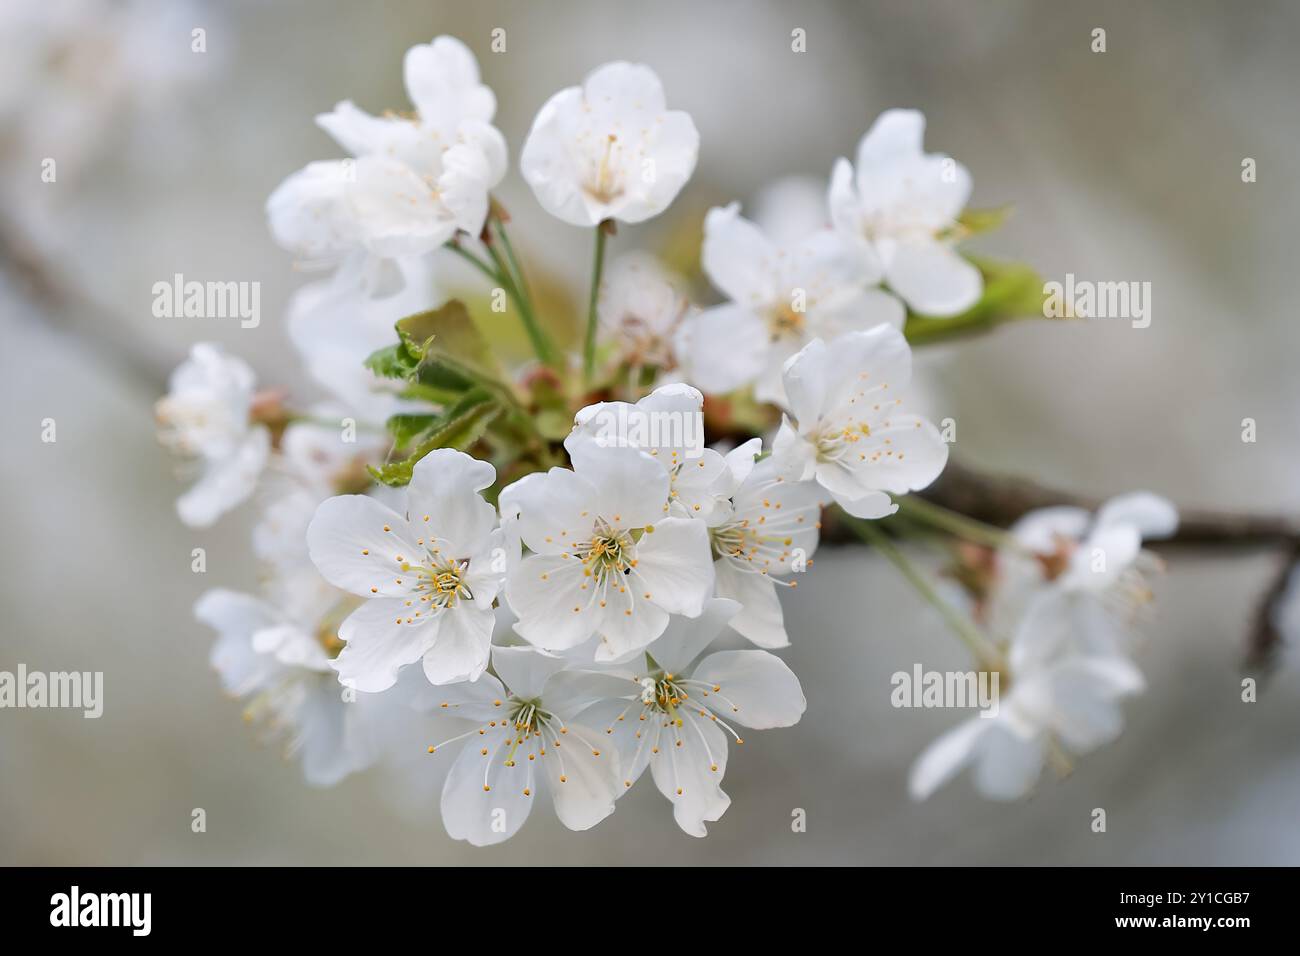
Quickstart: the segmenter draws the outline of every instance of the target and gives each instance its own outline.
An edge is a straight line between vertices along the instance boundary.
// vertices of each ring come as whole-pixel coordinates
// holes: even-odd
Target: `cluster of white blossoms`
[[[1068,773],[1071,756],[1084,754],[1116,738],[1124,726],[1118,700],[1144,690],[1144,678],[1132,659],[1138,614],[1153,600],[1149,579],[1162,568],[1158,558],[1141,547],[1144,540],[1170,537],[1177,530],[1178,516],[1171,503],[1154,494],[1138,492],[1111,499],[1094,514],[1075,507],[1050,507],[1027,514],[1012,529],[1010,542],[995,557],[995,583],[987,599],[991,631],[1009,636],[1002,700],[993,719],[972,718],[936,740],[915,762],[908,785],[914,797],[922,800],[968,765],[972,767],[977,788],[989,798],[1008,800],[1026,795],[1048,763]]]
[[[312,783],[329,784],[384,757],[396,720],[448,723],[450,757],[441,805],[447,832],[478,845],[503,841],[519,829],[543,789],[564,826],[585,830],[606,817],[647,768],[683,831],[701,837],[731,802],[722,787],[730,747],[747,731],[793,726],[807,707],[799,680],[773,652],[792,643],[779,595],[811,567],[828,506],[850,525],[886,518],[943,472],[949,447],[934,425],[907,407],[913,355],[903,330],[908,316],[955,316],[981,298],[982,274],[955,250],[971,178],[954,160],[923,152],[920,114],[888,111],[859,143],[856,167],[839,161],[817,211],[765,232],[731,204],[706,215],[701,269],[726,301],[701,310],[690,302],[687,283],[641,252],[618,257],[602,275],[604,245],[614,222],[639,223],[666,210],[694,172],[700,139],[690,115],[668,108],[661,80],[646,66],[611,62],[544,103],[521,150],[520,171],[542,207],[565,224],[594,228],[598,243],[584,356],[556,356],[491,192],[508,169],[506,140],[492,124],[497,102],[465,45],[443,36],[409,51],[403,67],[413,113],[373,116],[345,101],[317,120],[351,158],[314,162],[287,178],[266,204],[273,234],[304,265],[335,270],[299,291],[290,307],[289,335],[327,399],[304,412],[288,410],[283,393],[257,391],[250,366],[209,344],[197,345],[157,409],[164,442],[200,467],[199,481],[178,502],[181,519],[200,528],[254,497],[258,592],[208,591],[195,613],[221,635],[211,659],[252,720],[286,741]],[[1116,500],[1093,521],[1073,512],[1026,518],[999,559],[998,629],[1015,620],[1008,665],[1013,688],[999,721],[974,721],[940,740],[918,763],[912,789],[923,796],[969,762],[991,796],[1021,794],[1060,744],[1080,752],[1118,730],[1114,699],[1141,686],[1118,630],[1100,625],[1143,596],[1141,536],[1170,532],[1172,519],[1153,498]],[[474,263],[514,304],[538,353],[538,364],[500,373],[466,309],[436,293],[449,252]],[[771,406],[763,418],[708,447],[705,419],[743,393]]]

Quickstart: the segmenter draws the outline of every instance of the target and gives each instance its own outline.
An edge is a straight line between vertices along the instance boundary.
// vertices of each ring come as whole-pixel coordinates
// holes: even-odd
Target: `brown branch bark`
[[[1105,499],[1062,491],[1026,479],[984,473],[950,461],[942,476],[921,495],[930,501],[989,524],[1006,528],[1031,510],[1050,506],[1071,505],[1093,510]],[[1210,510],[1180,508],[1179,530],[1172,538],[1154,544],[1159,550],[1171,545],[1222,546],[1286,546],[1300,540],[1300,515],[1239,513]]]

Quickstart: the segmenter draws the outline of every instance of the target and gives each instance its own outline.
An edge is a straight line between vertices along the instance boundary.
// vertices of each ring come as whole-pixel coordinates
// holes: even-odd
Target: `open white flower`
[[[478,494],[495,480],[494,467],[458,451],[438,448],[416,464],[401,514],[367,496],[349,495],[330,498],[321,504],[306,533],[311,559],[328,582],[367,600],[343,622],[338,634],[347,645],[333,663],[342,683],[363,691],[381,691],[393,685],[401,668],[422,659],[425,676],[434,684],[477,679],[487,665],[494,618],[492,605],[504,576],[505,560],[495,509]]]
[[[507,599],[519,618],[515,630],[532,645],[548,650],[567,650],[597,634],[602,638],[597,660],[615,660],[661,636],[671,614],[698,615],[714,587],[713,568],[705,523],[692,519],[663,516],[670,485],[667,470],[650,455],[632,448],[611,447],[575,457],[574,470],[559,468],[527,476],[502,491],[500,508],[532,553],[511,570],[506,587]]]
[[[697,619],[674,618],[667,631],[647,651],[655,666],[629,674],[633,684],[620,700],[597,701],[580,717],[612,739],[620,752],[624,788],[630,788],[648,765],[658,790],[673,803],[675,820],[684,832],[701,838],[706,835],[705,823],[720,819],[731,800],[721,788],[728,755],[728,735],[743,743],[732,723],[752,729],[787,727],[798,722],[807,706],[797,678],[780,659],[763,650],[724,650],[700,657],[739,609],[735,601],[714,598]]]
[[[428,750],[432,754],[462,740],[466,740],[445,781],[441,801],[443,821],[449,835],[479,846],[500,843],[516,833],[528,817],[542,780],[549,791],[559,820],[571,830],[589,830],[612,812],[622,787],[616,748],[607,746],[603,735],[572,718],[596,701],[623,692],[627,682],[608,675],[563,670],[565,661],[522,647],[493,647],[492,661],[497,677],[487,673],[475,682],[445,686],[429,693],[434,713],[475,722],[470,729]]]
[[[599,294],[598,307],[599,334],[602,340],[614,344],[619,358],[636,371],[644,366],[670,367],[675,363],[673,344],[676,331],[690,310],[690,303],[679,290],[675,279],[651,256],[641,253],[631,253],[614,260],[606,270]]]
[[[1011,685],[994,718],[973,718],[936,740],[914,765],[910,786],[915,797],[922,799],[968,764],[974,764],[976,786],[994,799],[1015,799],[1030,791],[1045,762],[1068,763],[1068,755],[1085,753],[1116,738],[1123,727],[1118,699],[1144,690],[1144,679],[1127,655],[1126,625],[1134,610],[1152,600],[1146,576],[1159,561],[1140,547],[1144,538],[1168,537],[1177,529],[1177,512],[1167,500],[1144,491],[1111,498],[1094,516],[1082,508],[1056,507],[1030,512],[1011,529],[1016,546],[998,554],[998,585],[990,599],[989,617],[993,630],[1013,629],[1008,659]]]
[[[1115,739],[1122,730],[1123,718],[1118,701],[1145,688],[1141,673],[1127,659],[1116,657],[1071,656],[1041,667],[1013,673],[1010,690],[1001,697],[996,717],[973,717],[936,739],[917,759],[910,774],[909,789],[914,799],[924,799],[966,767],[973,764],[975,784],[981,793],[992,799],[1015,800],[1029,793],[1048,761],[1068,762],[1067,754],[1084,754]]]
[[[1159,557],[1141,548],[1144,540],[1169,537],[1178,529],[1177,511],[1168,500],[1148,492],[1135,492],[1110,499],[1093,515],[1081,508],[1057,507],[1030,512],[1012,528],[1012,535],[1024,551],[1005,550],[998,556],[1004,586],[995,593],[994,610],[1022,608],[1026,647],[1041,657],[1050,657],[1066,649],[1093,655],[1125,655],[1129,649],[1130,624],[1153,599],[1149,578],[1162,567]]]
[[[594,226],[609,218],[635,224],[659,214],[670,204],[695,169],[700,137],[688,113],[668,110],[660,78],[647,66],[616,61],[595,69],[580,86],[569,87],[553,95],[538,112],[521,153],[520,170],[542,206],[552,215],[575,226]]]
[[[881,276],[850,238],[825,228],[785,248],[775,245],[751,222],[740,216],[738,204],[711,210],[706,218],[702,260],[703,270],[730,301],[694,315],[683,332],[678,351],[689,358],[690,380],[707,393],[725,393],[752,383],[758,400],[784,403],[781,373],[784,362],[814,338],[830,338],[856,329],[865,330],[883,323],[901,328],[906,314],[899,300],[874,286]]]
[[[721,489],[718,505],[709,515],[710,537],[714,555],[717,596],[737,600],[741,608],[729,622],[732,628],[760,647],[775,648],[789,645],[777,588],[796,586],[785,576],[809,569],[819,541],[820,515],[824,494],[815,482],[789,480],[769,458],[755,463],[762,441],[753,439],[727,454],[724,481],[714,489]]]
[[[330,587],[313,573],[287,580],[266,599],[224,589],[208,590],[195,605],[195,617],[219,633],[210,657],[228,693],[246,699],[245,720],[265,726],[270,735],[288,735],[287,755],[300,758],[305,778],[314,785],[329,786],[370,764],[376,756],[371,735],[360,726],[366,707],[359,701],[347,701],[330,664],[341,645],[336,632],[339,624],[357,600]]]
[[[407,51],[404,68],[407,91],[416,108],[416,117],[371,116],[345,100],[316,121],[355,159],[314,162],[287,178],[268,199],[267,212],[276,241],[307,262],[334,266],[346,257],[371,263],[362,273],[373,280],[375,260],[422,255],[446,243],[459,229],[477,236],[488,215],[490,189],[503,178],[507,163],[505,139],[491,123],[496,101],[490,89],[479,82],[478,66],[471,52],[459,40],[445,36]]]
[[[664,467],[669,479],[668,496],[662,507],[664,516],[708,518],[717,502],[717,485],[727,467],[722,455],[704,446],[703,397],[697,389],[685,384],[663,385],[634,404],[622,402],[603,402],[584,407],[575,416],[574,429],[565,440],[565,448],[574,462],[590,457],[601,457],[608,448],[635,448],[648,454]]]
[[[888,497],[924,488],[939,475],[947,461],[948,447],[933,424],[903,409],[903,396],[911,376],[911,351],[901,332],[886,325],[864,332],[852,332],[828,343],[815,339],[785,365],[784,384],[793,421],[787,416],[774,442],[773,457],[781,473],[800,481],[814,479],[850,514],[862,518],[882,518],[898,509]]]
[[[919,313],[938,316],[954,315],[974,305],[981,295],[983,282],[979,271],[954,250],[949,236],[968,200],[972,181],[965,167],[945,155],[923,153],[924,116],[918,111],[893,109],[881,114],[859,143],[855,169],[842,157],[834,166],[829,191],[830,218],[838,230],[863,241],[863,254],[882,269],[887,285]]]
[[[270,454],[270,432],[263,426],[251,423],[255,379],[251,368],[242,360],[225,354],[218,344],[200,343],[193,346],[189,358],[172,373],[168,395],[156,402],[155,410],[160,440],[170,451],[197,463],[200,476],[196,484],[176,501],[180,520],[193,527],[210,527],[219,517],[251,496]]]

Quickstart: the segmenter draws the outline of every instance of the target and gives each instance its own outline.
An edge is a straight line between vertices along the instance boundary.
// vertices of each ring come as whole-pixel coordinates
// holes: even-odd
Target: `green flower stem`
[[[886,534],[871,521],[847,517],[850,526],[858,535],[892,563],[923,599],[937,610],[951,629],[973,653],[981,666],[993,670],[1005,670],[1006,666],[1001,654],[988,638],[964,615],[954,608],[940,596],[927,576],[910,561]]]
[[[496,267],[500,283],[515,304],[535,354],[543,364],[553,367],[557,366],[556,354],[547,337],[537,322],[529,298],[521,292],[520,280],[516,279],[517,265],[511,256],[511,261],[515,267],[514,271],[492,241],[486,241],[485,245]],[[505,236],[498,221],[498,231]]]
[[[594,371],[596,343],[597,315],[597,304],[603,269],[607,234],[604,221],[596,226],[596,236],[588,314],[584,345],[584,380],[587,385],[591,385]]]
[[[917,522],[946,532],[967,541],[993,548],[1018,548],[1015,539],[1004,530],[981,522],[915,495],[894,496],[900,513]]]
[[[480,271],[493,283],[504,285],[501,278],[495,269],[488,263],[476,256],[454,240],[446,244],[447,248],[476,267]]]
[[[485,243],[493,262],[489,263],[463,247],[457,241],[451,241],[446,247],[483,273],[493,285],[502,288],[516,305],[536,355],[545,364],[554,365],[556,361],[554,350],[535,320],[530,304],[525,303],[508,268],[491,243]]]
[[[538,357],[543,363],[555,368],[562,368],[559,355],[537,319],[534,305],[528,283],[505,227],[505,221],[497,215],[494,220],[505,253],[505,257],[513,274],[515,289],[518,295],[517,302],[527,331]]]

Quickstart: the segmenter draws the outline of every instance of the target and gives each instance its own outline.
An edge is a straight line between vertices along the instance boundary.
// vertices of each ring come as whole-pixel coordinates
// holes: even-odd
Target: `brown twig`
[[[128,374],[129,380],[158,395],[166,390],[167,372],[161,357],[147,356],[125,344],[131,337],[123,336],[120,322],[106,312],[106,308],[86,295],[49,263],[45,255],[6,223],[0,223],[0,268],[27,297],[48,327],[69,333],[81,340],[90,342],[98,355],[105,357]]]
[[[957,512],[998,527],[1008,527],[1029,511],[1044,507],[1070,505],[1095,511],[1103,499],[1054,489],[1026,479],[987,474],[951,461],[938,481],[921,494],[925,498]],[[1190,545],[1201,546],[1288,546],[1300,541],[1300,516],[1225,512],[1190,508],[1181,510],[1178,532],[1170,539],[1156,543],[1158,547]]]

